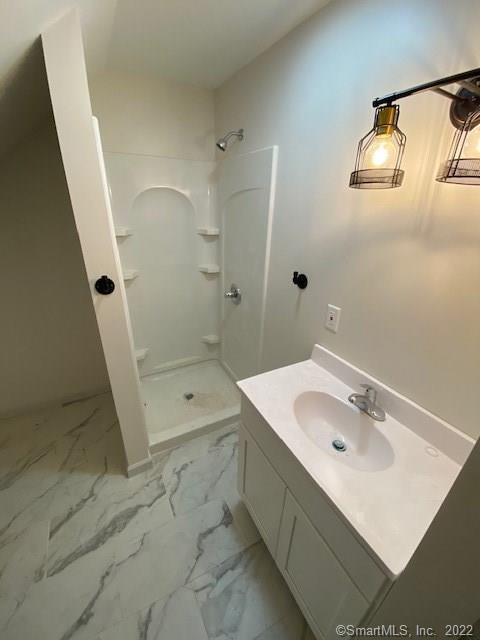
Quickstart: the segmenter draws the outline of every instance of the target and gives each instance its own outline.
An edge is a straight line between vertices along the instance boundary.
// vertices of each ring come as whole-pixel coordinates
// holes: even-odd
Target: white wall
[[[214,160],[214,115],[213,92],[209,90],[175,83],[153,77],[110,72],[93,78],[90,82],[90,87],[93,110],[100,122],[104,151],[109,152],[162,156],[194,160]]]
[[[480,347],[480,297],[477,290],[480,279],[480,188],[435,183],[434,177],[439,160],[445,156],[452,130],[448,123],[448,101],[428,92],[401,102],[400,127],[408,134],[403,188],[385,191],[358,191],[347,188],[358,139],[372,126],[371,100],[375,96],[479,65],[480,47],[477,30],[480,17],[480,5],[474,0],[407,0],[394,4],[376,0],[335,0],[216,90],[216,135],[233,128],[245,127],[245,142],[232,146],[231,154],[279,144],[279,164],[265,333],[264,370],[308,357],[313,344],[318,341],[475,437],[480,434],[477,406]],[[341,330],[335,335],[323,328],[327,302],[342,306]],[[309,288],[302,293],[290,283],[294,268],[309,274]]]
[[[0,269],[3,275],[0,331],[2,335],[0,414],[10,414],[99,390],[108,386],[105,364],[84,267],[53,123],[49,121],[1,161],[0,170],[0,209],[2,213],[2,231],[0,235]]]
[[[219,332],[219,277],[200,273],[197,266],[206,263],[219,263],[218,239],[197,235],[197,227],[218,226],[212,195],[211,176],[214,170],[214,115],[213,92],[151,77],[112,73],[92,79],[91,87],[93,109],[99,120],[112,199],[112,208],[116,225],[131,227],[132,235],[118,242],[123,269],[137,269],[140,276],[126,285],[136,349],[148,348],[148,355],[139,365],[140,374],[149,374],[173,365],[218,356],[218,347],[204,344],[201,337]]]

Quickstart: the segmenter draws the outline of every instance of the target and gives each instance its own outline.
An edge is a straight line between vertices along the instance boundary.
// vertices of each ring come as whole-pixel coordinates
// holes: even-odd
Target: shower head
[[[217,148],[224,152],[226,151],[228,144],[229,138],[233,136],[238,138],[240,141],[244,139],[244,129],[242,128],[236,131],[231,131],[221,138],[217,140],[216,144]]]

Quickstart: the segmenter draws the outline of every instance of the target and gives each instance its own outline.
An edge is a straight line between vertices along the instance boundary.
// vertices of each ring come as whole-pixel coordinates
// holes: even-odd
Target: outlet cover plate
[[[328,304],[327,309],[327,314],[325,324],[326,328],[332,332],[337,333],[339,327],[341,312],[341,308],[331,304]]]

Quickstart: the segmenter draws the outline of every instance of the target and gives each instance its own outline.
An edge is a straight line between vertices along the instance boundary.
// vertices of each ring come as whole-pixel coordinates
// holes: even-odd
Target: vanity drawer
[[[239,453],[238,487],[239,492],[247,506],[270,552],[274,557],[276,552],[278,535],[284,502],[286,487],[274,469],[253,439],[242,426],[239,431],[240,448]]]
[[[277,563],[312,629],[318,638],[337,639],[335,625],[357,625],[369,609],[369,604],[344,570],[323,539],[291,494],[287,491],[278,544]]]

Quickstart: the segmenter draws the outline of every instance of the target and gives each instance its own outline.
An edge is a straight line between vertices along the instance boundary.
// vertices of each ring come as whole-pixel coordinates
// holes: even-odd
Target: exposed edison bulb
[[[477,125],[474,129],[469,132],[466,138],[462,156],[466,158],[480,158],[480,125]]]
[[[365,155],[365,165],[371,167],[389,167],[396,155],[396,148],[390,135],[377,135],[374,140],[370,145]]]

